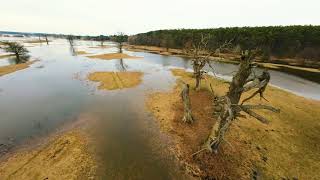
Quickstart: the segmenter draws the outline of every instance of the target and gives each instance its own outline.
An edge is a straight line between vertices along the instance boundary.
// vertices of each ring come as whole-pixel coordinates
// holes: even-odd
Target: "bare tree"
[[[182,121],[186,123],[193,123],[194,119],[192,115],[191,108],[191,106],[189,94],[189,84],[187,84],[183,82],[183,89],[181,93],[181,97],[184,105],[184,115]]]
[[[40,45],[42,45],[41,36],[39,33],[38,37]]]
[[[216,49],[215,50],[209,49],[208,44],[211,39],[210,35],[206,36],[205,37],[202,33],[201,35],[201,39],[197,42],[193,41],[191,41],[191,47],[187,47],[186,50],[187,54],[189,54],[192,58],[193,72],[194,70],[194,76],[196,80],[196,85],[195,87],[196,91],[200,90],[200,85],[202,77],[204,71],[202,70],[205,66],[207,64],[212,68],[211,63],[210,65],[209,57],[214,55],[217,52],[227,48],[231,45],[231,40],[226,42],[221,45]]]
[[[49,40],[48,42],[47,34],[45,34],[45,39],[48,46],[49,44]]]
[[[67,38],[68,41],[70,46],[70,51],[73,56],[77,54],[76,53],[74,46],[74,36],[72,35],[68,35]]]
[[[11,53],[14,53],[17,65],[18,64],[23,63],[29,60],[30,56],[28,54],[29,51],[22,45],[16,42],[2,42],[2,43],[4,46],[4,50]]]
[[[223,140],[225,134],[228,130],[232,122],[236,119],[241,116],[240,112],[244,112],[249,115],[255,118],[263,123],[267,123],[269,121],[267,119],[253,111],[257,109],[263,109],[268,110],[274,112],[280,112],[280,110],[276,108],[266,105],[259,105],[243,104],[248,100],[252,98],[259,93],[261,98],[265,99],[263,95],[264,92],[270,79],[270,75],[268,71],[263,71],[262,75],[256,76],[253,72],[253,65],[254,53],[251,51],[245,51],[247,52],[242,52],[241,61],[238,72],[234,76],[230,85],[229,90],[225,96],[219,97],[214,97],[214,103],[219,115],[217,121],[212,128],[212,129],[204,146],[204,149],[207,149],[211,151],[217,152],[220,145]],[[239,102],[242,94],[253,89],[258,89],[248,98],[243,100],[241,103]]]

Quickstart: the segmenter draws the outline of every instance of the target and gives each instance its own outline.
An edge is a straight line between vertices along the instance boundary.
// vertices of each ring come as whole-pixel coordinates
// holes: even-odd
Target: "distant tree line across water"
[[[160,30],[137,34],[129,37],[128,42],[134,45],[147,45],[171,48],[184,48],[195,41],[199,41],[202,35],[210,35],[211,39],[208,43],[208,47],[214,49],[220,44],[231,40],[233,47],[233,51],[239,51],[247,49],[253,49],[258,48],[261,52],[261,57],[266,60],[269,60],[270,56],[281,58],[298,58],[312,60],[320,60],[320,26],[313,26],[279,26],[257,27],[233,27],[227,28],[205,29],[186,29],[164,30]]]

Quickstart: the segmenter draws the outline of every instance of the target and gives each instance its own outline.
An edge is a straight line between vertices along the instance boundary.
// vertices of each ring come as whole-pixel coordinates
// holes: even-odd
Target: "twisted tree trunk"
[[[228,129],[231,123],[239,112],[238,108],[233,108],[235,107],[231,105],[237,105],[244,90],[244,85],[246,84],[247,80],[251,73],[251,62],[250,58],[243,55],[241,58],[241,61],[239,69],[237,73],[233,78],[228,91],[227,95],[223,97],[223,99],[221,103],[223,103],[222,109],[219,116],[217,121],[213,127],[205,144],[204,143],[205,148],[211,151],[217,152],[218,148],[222,141],[225,133]]]

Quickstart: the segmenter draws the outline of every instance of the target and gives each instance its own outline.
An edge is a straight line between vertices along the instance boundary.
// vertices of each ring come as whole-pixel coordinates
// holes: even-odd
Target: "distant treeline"
[[[119,41],[120,38],[122,42],[123,41],[126,42],[128,38],[128,36],[123,34],[124,35],[113,35],[107,36],[103,35],[95,36],[79,36],[67,35],[63,35],[61,36],[60,34],[59,38],[66,38],[67,36],[71,36],[75,39],[87,40],[100,41],[107,41],[111,40],[112,41],[117,41],[115,42]]]
[[[240,51],[246,49],[253,49],[258,48],[261,52],[262,57],[266,60],[270,58],[270,55],[281,58],[299,58],[313,60],[320,60],[320,26],[313,26],[280,26],[258,27],[236,27],[228,28],[206,29],[188,29],[166,30],[161,30],[138,34],[129,37],[128,40],[130,44],[139,45],[147,45],[164,47],[169,48],[184,48],[190,44],[190,43],[199,41],[202,35],[206,36],[210,35],[211,39],[210,39],[208,47],[213,49],[218,47],[221,44],[227,41],[232,41],[233,51]]]

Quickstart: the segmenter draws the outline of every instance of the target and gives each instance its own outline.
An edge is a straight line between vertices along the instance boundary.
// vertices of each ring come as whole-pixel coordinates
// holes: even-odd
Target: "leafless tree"
[[[267,119],[252,110],[263,109],[268,110],[274,112],[280,112],[280,110],[271,106],[265,105],[261,105],[243,104],[247,101],[252,98],[256,95],[259,94],[261,98],[265,99],[263,94],[268,84],[270,79],[270,75],[268,71],[264,70],[262,75],[256,76],[253,72],[253,67],[254,51],[245,51],[247,52],[242,52],[240,65],[238,72],[234,76],[230,85],[229,90],[225,96],[219,97],[216,96],[214,99],[214,104],[218,114],[219,114],[217,121],[214,125],[202,150],[206,149],[212,151],[217,152],[220,145],[224,138],[225,133],[227,132],[232,122],[239,117],[244,116],[239,113],[243,112],[255,118],[263,123],[268,123]],[[252,95],[240,102],[240,99],[243,93],[247,92],[253,89],[257,89]]]
[[[49,41],[48,40],[47,35],[45,35],[45,39],[48,46],[49,45]]]
[[[192,58],[192,62],[194,74],[194,76],[196,80],[196,85],[195,87],[196,91],[200,90],[200,85],[202,77],[204,71],[202,70],[205,66],[207,64],[212,68],[211,64],[210,63],[209,57],[214,55],[217,52],[227,48],[231,45],[231,40],[225,42],[216,49],[209,49],[208,46],[209,40],[211,39],[210,35],[206,36],[202,35],[201,33],[201,38],[198,42],[192,41],[190,47],[187,47],[186,50],[187,54],[189,54]]]
[[[39,33],[38,37],[40,45],[42,45],[41,36]]]
[[[72,35],[68,35],[67,38],[68,41],[70,46],[70,51],[73,56],[77,54],[76,53],[74,46],[74,37]]]
[[[13,53],[15,53],[14,54],[16,58],[16,63],[18,64],[23,63],[29,60],[30,56],[28,54],[29,51],[22,45],[16,42],[2,42],[3,46],[4,45],[3,49],[8,52]]]
[[[182,81],[183,85],[183,89],[181,93],[181,97],[184,105],[184,115],[182,121],[186,123],[193,123],[194,121],[194,120],[191,110],[191,106],[189,94],[189,84],[187,84],[183,82]]]

